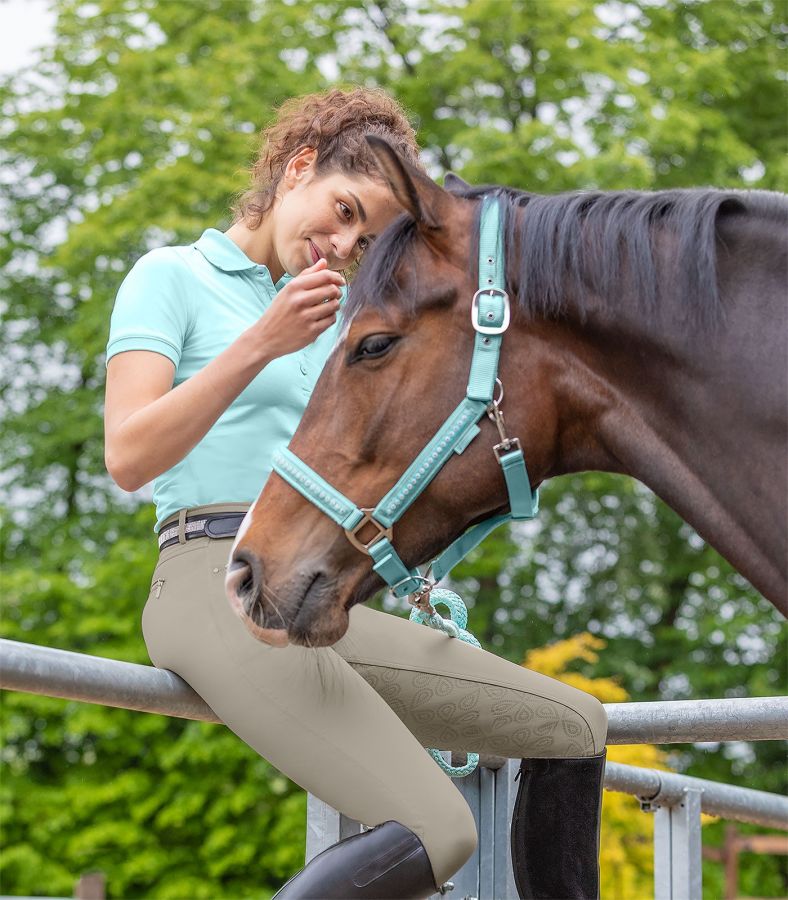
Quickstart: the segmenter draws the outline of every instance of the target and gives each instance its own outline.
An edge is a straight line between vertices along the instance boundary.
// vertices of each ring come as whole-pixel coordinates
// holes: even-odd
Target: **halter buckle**
[[[477,290],[472,299],[471,316],[473,327],[479,333],[491,335],[500,335],[508,329],[510,321],[510,302],[507,292],[498,288],[490,287]],[[504,306],[504,316],[502,324],[498,326],[486,325],[478,323],[479,299],[481,295],[498,296],[503,300]]]
[[[393,536],[393,531],[392,526],[385,528],[373,518],[371,514],[375,508],[359,508],[364,517],[350,530],[345,529],[345,533],[349,541],[359,550],[364,553],[368,553],[369,549],[372,545],[383,537],[387,537],[390,542]],[[368,542],[364,543],[356,537],[357,532],[369,522],[378,529],[378,533]]]
[[[502,454],[510,452],[513,450],[522,450],[520,441],[517,437],[511,438],[506,437],[502,442],[493,446],[493,450],[499,463],[501,459]]]
[[[499,404],[503,396],[503,389],[501,384],[501,396],[498,401],[493,400],[487,407],[487,415],[494,423],[498,431],[502,444],[510,440],[506,430],[504,416]],[[502,446],[500,444],[496,446]]]
[[[500,407],[504,392],[502,382],[496,378],[496,383],[500,388],[500,395],[496,400],[495,398],[487,405],[487,415],[495,424],[500,436],[500,442],[492,447],[499,464],[501,459],[501,455],[515,450],[522,450],[519,439],[515,437],[511,437],[507,434],[504,416],[503,412]]]

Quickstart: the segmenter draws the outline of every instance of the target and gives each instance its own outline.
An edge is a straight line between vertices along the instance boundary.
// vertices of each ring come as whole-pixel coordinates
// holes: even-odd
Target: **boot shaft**
[[[519,785],[513,810],[510,835],[513,873],[520,898],[537,900],[599,900],[599,840],[601,821],[601,809],[606,751],[598,756],[566,759],[523,759],[518,773]]]

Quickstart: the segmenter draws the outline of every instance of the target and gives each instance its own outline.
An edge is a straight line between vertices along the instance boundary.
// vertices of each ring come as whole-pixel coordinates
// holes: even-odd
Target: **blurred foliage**
[[[257,133],[285,98],[336,83],[382,84],[410,110],[433,175],[453,169],[471,182],[500,182],[539,191],[689,186],[780,188],[785,182],[785,4],[776,0],[641,0],[600,4],[587,0],[166,0],[52,0],[57,36],[35,67],[0,81],[2,186],[0,376],[2,482],[0,496],[4,637],[135,661],[148,661],[138,625],[155,559],[149,492],[126,495],[112,484],[103,466],[102,395],[109,314],[120,279],[139,255],[156,245],[191,242],[208,226],[226,227],[230,199],[243,188]],[[306,798],[300,789],[221,727],[22,695],[3,695],[0,889],[7,893],[64,894],[82,871],[104,870],[112,897],[267,897],[302,864]],[[456,571],[454,581],[471,609],[471,628],[488,650],[545,670],[566,646],[580,651],[566,677],[625,691],[632,700],[776,694],[785,691],[785,628],[773,608],[641,484],[618,477],[591,473],[559,479],[545,488],[539,521],[499,531]],[[775,743],[674,747],[659,757],[694,775],[784,791],[785,757]],[[607,896],[630,898],[648,887],[649,845],[637,842],[649,819],[625,808],[628,798],[610,795],[605,812],[617,839],[606,839]],[[788,882],[775,857],[749,855],[742,861],[740,887],[749,896],[784,896]],[[561,644],[540,655],[525,655],[557,639],[570,640],[587,631],[606,644]],[[705,896],[722,895],[721,867],[706,864]],[[717,824],[704,835],[721,840]]]

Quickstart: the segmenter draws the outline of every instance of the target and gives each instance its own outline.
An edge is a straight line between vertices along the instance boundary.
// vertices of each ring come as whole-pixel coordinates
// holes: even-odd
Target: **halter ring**
[[[500,379],[496,376],[495,383],[500,389],[500,393],[497,399],[493,398],[488,405],[487,413],[492,419],[493,415],[491,411],[491,407],[498,408],[502,402],[504,395],[504,390],[503,385]]]
[[[351,529],[345,529],[345,533],[349,541],[359,550],[363,553],[367,553],[370,547],[381,538],[386,537],[390,542],[393,538],[393,526],[385,528],[372,517],[371,513],[374,512],[374,508],[363,508],[359,507],[364,517]],[[366,543],[363,543],[356,535],[361,528],[368,523],[373,525],[378,529],[378,533]]]

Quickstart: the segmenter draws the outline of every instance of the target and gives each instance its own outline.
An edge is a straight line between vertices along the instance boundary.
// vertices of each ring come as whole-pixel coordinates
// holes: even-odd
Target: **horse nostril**
[[[252,572],[252,567],[247,563],[234,559],[227,568],[227,590],[231,588],[239,594],[244,594],[251,589],[254,579]]]
[[[234,608],[243,610],[245,600],[253,590],[254,580],[251,565],[234,559],[228,567],[225,582],[225,588],[228,599]]]
[[[247,567],[247,577],[245,577],[243,581],[240,582],[239,587],[239,592],[243,594],[248,593],[252,593],[254,584],[253,577],[251,569]]]
[[[265,614],[262,598],[263,570],[258,558],[252,553],[244,549],[236,552],[228,565],[225,581],[226,592],[231,604],[237,613],[244,618],[250,618],[255,624],[263,626],[265,618]]]
[[[237,589],[240,594],[246,594],[253,592],[254,582],[254,576],[251,566],[243,562],[235,561],[231,570],[237,574]]]
[[[286,647],[289,642],[287,631],[283,629],[265,628],[265,617],[262,601],[262,592],[258,586],[262,585],[262,567],[254,555],[243,552],[247,559],[239,558],[238,552],[228,565],[225,580],[225,591],[230,604],[234,611],[240,618],[247,629],[256,639],[277,647]]]

